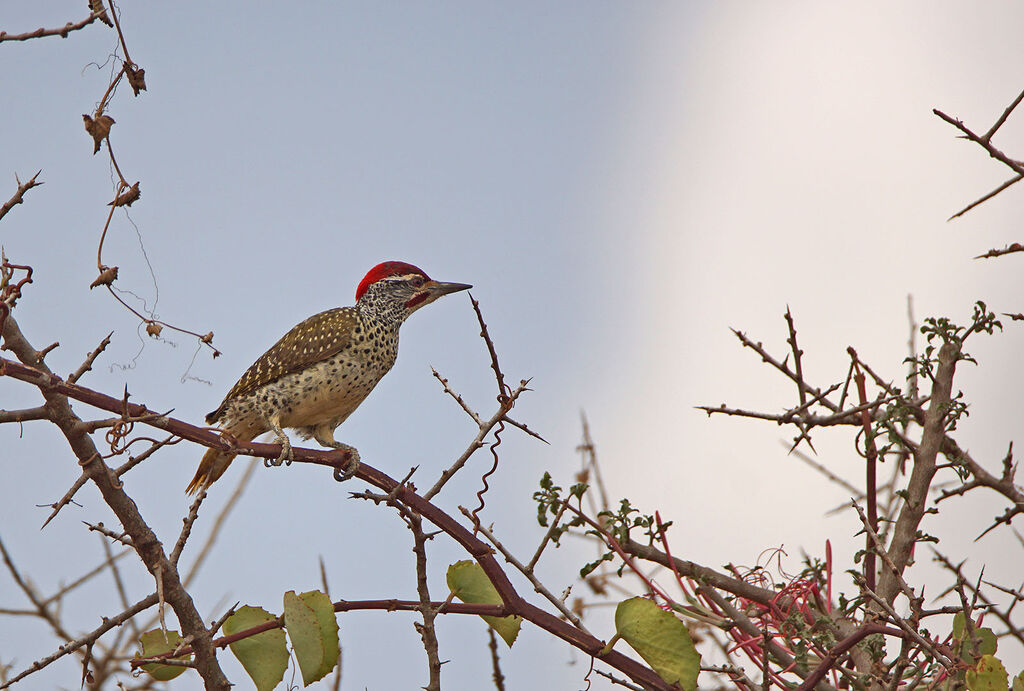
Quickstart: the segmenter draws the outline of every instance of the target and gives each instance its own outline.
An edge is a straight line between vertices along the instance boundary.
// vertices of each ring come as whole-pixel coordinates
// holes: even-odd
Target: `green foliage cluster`
[[[249,675],[258,691],[270,691],[282,681],[288,666],[289,654],[285,637],[287,631],[306,687],[321,679],[334,669],[340,658],[339,630],[332,603],[327,595],[316,590],[297,595],[292,590],[284,594],[283,615],[277,616],[260,607],[243,606],[224,621],[223,630],[228,637],[273,623],[273,627],[229,642],[229,648]],[[181,643],[180,633],[174,631],[164,632],[158,629],[142,635],[142,657],[151,657],[175,651]],[[154,662],[141,667],[154,678],[162,681],[172,679],[185,671],[185,667],[168,665]],[[185,655],[173,659],[188,660],[191,656]]]

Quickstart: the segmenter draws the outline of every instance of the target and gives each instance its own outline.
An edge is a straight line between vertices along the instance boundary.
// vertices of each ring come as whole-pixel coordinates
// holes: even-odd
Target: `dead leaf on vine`
[[[145,75],[145,70],[142,68],[130,63],[125,65],[125,73],[128,81],[133,90],[135,96],[137,97],[141,91],[146,90]]]
[[[94,154],[100,150],[102,141],[109,136],[110,129],[115,122],[113,118],[104,114],[99,115],[95,119],[86,114],[82,114],[85,130],[91,135],[94,141]]]
[[[90,289],[100,286],[111,285],[118,275],[118,267],[114,266],[115,267],[102,267],[102,270],[98,277],[94,280],[90,286]]]
[[[117,198],[112,202],[108,203],[108,205],[117,207],[122,206],[130,206],[141,197],[140,187],[139,189],[140,182],[138,181],[129,188],[117,196]]]
[[[110,27],[114,26],[106,12],[106,10],[102,0],[89,0],[89,8],[92,13],[99,13],[96,18]]]
[[[159,337],[162,331],[162,325],[158,323],[154,322],[148,322],[146,326],[146,330],[147,334],[153,337]]]

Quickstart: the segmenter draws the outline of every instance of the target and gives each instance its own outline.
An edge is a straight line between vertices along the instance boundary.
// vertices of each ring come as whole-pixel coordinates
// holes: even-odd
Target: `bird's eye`
[[[410,282],[413,287],[418,288],[423,287],[425,281],[423,277],[417,276],[412,278]]]

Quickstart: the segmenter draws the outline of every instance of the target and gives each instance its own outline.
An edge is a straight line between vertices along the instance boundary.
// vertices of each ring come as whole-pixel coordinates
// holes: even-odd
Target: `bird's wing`
[[[206,416],[207,423],[212,424],[219,419],[227,403],[232,399],[249,393],[290,373],[302,370],[335,355],[350,345],[357,315],[354,308],[335,308],[313,315],[291,329],[247,370],[227,394],[220,407]]]

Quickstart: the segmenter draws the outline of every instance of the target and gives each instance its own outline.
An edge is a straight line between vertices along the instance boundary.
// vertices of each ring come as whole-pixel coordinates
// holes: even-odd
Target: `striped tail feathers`
[[[185,490],[187,494],[194,494],[203,486],[208,487],[223,475],[237,454],[210,448],[204,454],[194,477]],[[226,434],[240,442],[245,443],[250,442],[265,430],[261,430],[244,427],[240,430],[224,429]]]
[[[208,449],[202,458],[196,474],[185,490],[188,495],[194,494],[203,486],[208,487],[224,473],[237,454],[212,449]]]

